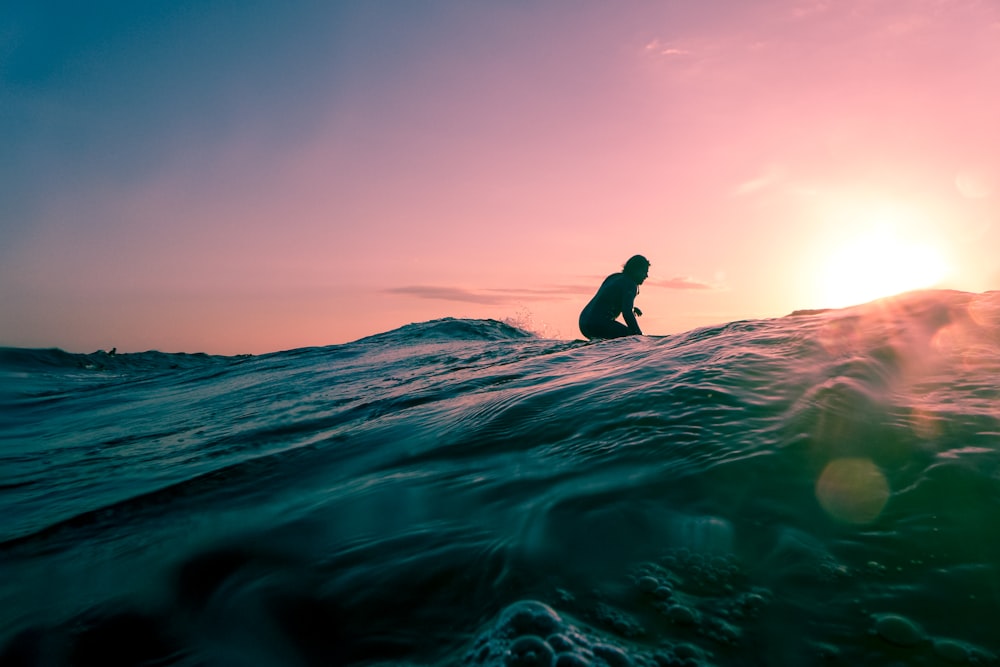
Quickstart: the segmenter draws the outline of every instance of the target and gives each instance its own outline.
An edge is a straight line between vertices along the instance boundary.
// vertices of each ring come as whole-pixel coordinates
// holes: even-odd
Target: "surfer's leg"
[[[605,321],[603,322],[581,322],[581,332],[589,339],[605,339],[622,337],[631,335],[627,326],[617,321]]]
[[[608,335],[604,336],[607,338],[614,338],[623,337],[631,335],[629,328],[625,325],[617,321],[608,322]]]

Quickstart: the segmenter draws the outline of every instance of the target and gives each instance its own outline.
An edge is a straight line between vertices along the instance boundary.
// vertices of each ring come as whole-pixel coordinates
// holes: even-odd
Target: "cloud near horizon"
[[[596,286],[572,285],[555,286],[543,288],[524,288],[518,289],[496,288],[470,289],[458,287],[426,285],[410,285],[383,289],[382,292],[414,297],[422,299],[472,303],[484,305],[500,305],[528,301],[562,300],[571,295],[590,294],[596,290]],[[711,285],[683,277],[676,277],[662,280],[648,280],[644,285],[677,290],[707,290],[714,289]]]
[[[584,293],[590,289],[577,286],[558,287],[543,289],[507,289],[497,288],[476,290],[457,287],[422,285],[413,285],[388,288],[382,291],[387,293],[404,295],[424,299],[476,303],[484,305],[498,305],[514,303],[521,301],[541,301],[565,298],[566,295]]]
[[[691,279],[686,277],[674,277],[669,279],[653,280],[647,280],[645,285],[659,287],[676,290],[710,290],[718,288],[709,284]]]

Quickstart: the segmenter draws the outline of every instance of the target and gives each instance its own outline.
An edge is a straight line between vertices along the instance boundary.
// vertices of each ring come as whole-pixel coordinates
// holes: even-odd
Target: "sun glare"
[[[912,290],[932,287],[940,283],[947,274],[948,266],[940,251],[930,244],[907,238],[896,233],[891,225],[879,224],[846,241],[829,255],[825,269],[820,277],[823,307],[845,307]]]

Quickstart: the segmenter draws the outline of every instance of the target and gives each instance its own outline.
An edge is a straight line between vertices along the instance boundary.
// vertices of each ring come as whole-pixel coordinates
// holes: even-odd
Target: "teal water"
[[[666,337],[641,337],[591,343],[542,339],[500,322],[449,319],[412,325],[348,344],[248,357],[160,354],[72,354],[56,350],[0,349],[0,664],[47,665],[620,665],[881,665],[996,664],[1000,646],[995,630],[1000,598],[1000,295],[930,290],[856,307],[729,324]]]

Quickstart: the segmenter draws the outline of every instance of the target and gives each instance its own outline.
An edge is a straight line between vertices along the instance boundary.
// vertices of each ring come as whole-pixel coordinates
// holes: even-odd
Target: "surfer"
[[[610,275],[603,282],[598,291],[582,311],[579,320],[580,332],[589,339],[615,338],[632,335],[642,335],[635,316],[641,316],[641,311],[633,305],[634,299],[638,292],[638,287],[647,278],[650,262],[641,255],[635,255],[626,262],[622,272]],[[623,316],[625,325],[616,320],[619,315]]]

